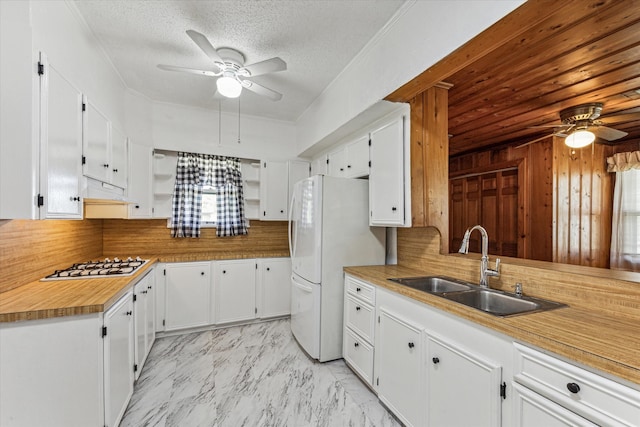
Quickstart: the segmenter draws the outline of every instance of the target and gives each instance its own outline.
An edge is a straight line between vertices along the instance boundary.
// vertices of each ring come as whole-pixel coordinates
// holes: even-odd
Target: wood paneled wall
[[[102,248],[103,220],[85,220],[81,221],[69,220],[0,220],[0,292],[4,292],[41,278],[51,273],[56,269],[66,268],[73,263],[99,258],[103,253]]]
[[[418,95],[410,101],[411,111],[411,177],[412,223],[413,227],[420,227],[431,226],[436,227],[444,236],[448,235],[449,230],[448,169],[448,90],[451,85],[440,83]],[[449,239],[443,238],[441,251],[448,252]]]
[[[150,254],[158,256],[167,255],[184,255],[202,253],[213,253],[251,252],[255,253],[275,251],[288,251],[287,221],[251,221],[248,235],[218,238],[215,234],[216,230],[212,228],[202,228],[201,238],[172,238],[165,218],[152,220],[104,220],[103,250],[105,255],[114,254],[124,254],[135,255]]]
[[[455,156],[450,159],[449,166],[449,174],[450,178],[458,177],[470,174],[477,174],[516,166],[519,170],[518,187],[519,195],[517,215],[518,227],[518,257],[547,261],[552,261],[553,244],[552,235],[553,203],[552,142],[548,140],[518,148],[509,147]],[[452,230],[451,237],[452,241],[457,238],[458,245],[461,238],[460,229]],[[480,224],[489,223],[494,224],[498,218],[485,218]],[[499,207],[490,211],[497,214],[501,211]],[[451,217],[452,223],[460,222],[458,218]],[[455,242],[450,246],[453,251],[456,247]],[[470,225],[464,225],[462,232]],[[483,217],[478,213],[477,218]]]
[[[553,262],[609,268],[611,234],[612,206],[614,175],[606,172],[606,157],[613,153],[613,147],[600,144],[593,144],[581,149],[572,149],[566,146],[563,138],[553,138],[553,181],[554,209],[553,213],[554,233]]]

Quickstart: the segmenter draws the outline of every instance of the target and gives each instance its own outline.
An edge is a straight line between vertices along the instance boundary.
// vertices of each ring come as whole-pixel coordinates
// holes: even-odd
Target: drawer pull
[[[359,343],[357,342],[355,342],[354,345],[354,347],[359,347]]]
[[[571,393],[576,394],[580,391],[580,386],[576,383],[568,383],[567,386],[567,388]]]
[[[356,311],[360,311],[361,307],[359,306],[354,307],[356,308]]]
[[[409,348],[411,349],[415,347],[415,344],[413,342],[409,342],[408,345]]]
[[[434,364],[438,364],[440,361],[438,357],[434,357],[433,356],[432,361]]]

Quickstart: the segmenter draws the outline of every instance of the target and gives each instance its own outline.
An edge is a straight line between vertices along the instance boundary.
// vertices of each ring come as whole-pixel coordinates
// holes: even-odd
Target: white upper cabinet
[[[345,173],[345,177],[350,178],[355,178],[364,177],[369,175],[369,135],[367,134],[349,143],[345,147],[345,160],[346,166]]]
[[[314,159],[311,163],[311,167],[310,174],[311,176],[320,174],[324,175],[328,175],[328,156],[325,154]]]
[[[128,196],[132,203],[129,206],[129,218],[136,219],[142,219],[151,218],[153,210],[152,183],[153,153],[153,148],[136,144],[130,144],[129,148],[130,162],[131,167],[129,175]]]
[[[102,182],[110,182],[111,175],[110,170],[110,146],[111,124],[107,117],[103,114],[89,101],[85,101],[84,124],[84,139],[83,150],[84,162],[83,171],[84,175],[93,178]]]
[[[41,195],[40,218],[82,218],[81,182],[82,168],[82,93],[62,76],[54,66],[49,63],[43,54],[41,61],[43,74],[41,75],[40,102],[41,113],[40,117],[41,139],[40,143],[41,167],[40,181]]]
[[[410,226],[410,209],[405,211],[405,204],[407,200],[405,196],[405,167],[404,121],[402,117],[398,117],[371,132],[371,139],[370,154],[371,164],[369,180],[370,190],[369,202],[370,206],[370,226],[407,226],[407,218]]]
[[[260,219],[265,220],[288,220],[289,204],[293,186],[296,182],[309,176],[309,163],[301,161],[262,161],[262,165],[260,175]]]
[[[127,156],[128,144],[128,139],[125,134],[115,127],[111,127],[111,160],[109,164],[109,167],[111,171],[111,182],[112,184],[121,188],[127,188],[128,168],[128,160]]]
[[[327,154],[328,161],[327,166],[327,175],[335,177],[346,177],[346,152],[345,147],[341,147]]]
[[[310,170],[310,166],[308,162],[302,161],[288,161],[288,195],[287,199],[288,203],[287,209],[290,207],[291,198],[293,194],[293,188],[296,183],[301,180],[309,177]]]

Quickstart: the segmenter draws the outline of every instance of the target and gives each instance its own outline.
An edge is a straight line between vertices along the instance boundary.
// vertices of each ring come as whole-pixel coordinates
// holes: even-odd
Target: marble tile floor
[[[162,427],[198,427],[202,426],[223,427],[260,427],[283,426],[290,427],[323,426],[392,427],[401,425],[380,403],[377,398],[351,371],[342,360],[324,363],[313,362],[300,348],[291,333],[288,319],[160,338],[156,340],[142,372],[120,426],[125,427],[157,426]]]

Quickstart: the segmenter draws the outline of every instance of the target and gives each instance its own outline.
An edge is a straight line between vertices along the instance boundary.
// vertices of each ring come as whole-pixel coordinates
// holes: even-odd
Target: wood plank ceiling
[[[601,120],[608,126],[630,134],[614,142],[623,143],[640,139],[640,0],[577,0],[557,2],[549,16],[542,16],[541,11],[547,6],[543,0],[530,0],[512,14],[510,25],[520,22],[525,30],[511,35],[505,34],[506,23],[495,25],[476,38],[484,43],[490,35],[507,37],[495,42],[495,48],[471,61],[458,70],[452,67],[448,73],[443,64],[456,62],[449,58],[445,58],[417,78],[440,78],[453,85],[449,92],[449,152],[451,156],[490,148],[521,144],[552,133],[554,128],[532,128],[532,126],[560,124],[559,111],[583,103],[599,102],[604,104]],[[416,82],[410,82],[386,99],[408,102],[411,94],[416,92]],[[455,56],[473,47],[474,39],[449,56]],[[428,75],[433,68],[441,76]]]

